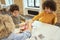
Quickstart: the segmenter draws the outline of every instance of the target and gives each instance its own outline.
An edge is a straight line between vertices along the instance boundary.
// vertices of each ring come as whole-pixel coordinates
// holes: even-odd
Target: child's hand
[[[26,25],[27,29],[25,29],[31,31],[32,29],[32,21],[30,20],[29,19],[26,23]]]
[[[25,25],[25,23],[20,23],[19,26],[21,27]]]
[[[33,21],[31,20],[30,19],[28,23],[31,25],[32,25]]]
[[[24,24],[20,27],[20,29],[22,32],[26,30],[27,28],[27,24],[26,23]]]

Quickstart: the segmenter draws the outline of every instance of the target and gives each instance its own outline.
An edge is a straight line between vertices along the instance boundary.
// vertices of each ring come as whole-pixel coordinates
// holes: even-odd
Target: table
[[[34,39],[35,40],[36,39],[36,40],[60,40],[60,28],[58,26],[55,26],[55,25],[50,25],[51,24],[41,23],[41,22],[36,21],[32,24],[33,25],[33,29],[32,29],[32,37],[31,37],[31,40]],[[35,38],[35,39],[34,38]]]

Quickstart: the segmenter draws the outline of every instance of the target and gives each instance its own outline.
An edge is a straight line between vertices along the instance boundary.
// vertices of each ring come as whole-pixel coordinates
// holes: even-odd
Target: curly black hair
[[[56,11],[56,3],[52,0],[48,0],[46,1],[42,4],[42,8],[45,9],[45,7],[49,8],[53,11]]]
[[[15,4],[11,4],[13,5],[10,5],[10,9],[9,10],[10,12],[14,12],[15,10],[19,11],[19,6]]]

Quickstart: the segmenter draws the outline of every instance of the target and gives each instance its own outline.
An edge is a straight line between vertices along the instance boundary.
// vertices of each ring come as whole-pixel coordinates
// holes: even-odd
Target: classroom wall
[[[57,10],[56,11],[58,19],[58,23],[60,23],[60,0],[55,0],[55,1],[57,4]]]
[[[1,4],[5,4],[5,0],[0,0]]]

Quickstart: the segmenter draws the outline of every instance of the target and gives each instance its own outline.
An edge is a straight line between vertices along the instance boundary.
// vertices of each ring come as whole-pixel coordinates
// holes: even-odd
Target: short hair
[[[13,5],[10,5],[10,9],[9,10],[10,12],[14,12],[15,10],[19,11],[19,6],[15,4],[11,4]]]
[[[45,9],[45,7],[49,8],[53,11],[56,11],[56,3],[52,0],[48,0],[46,1],[42,4],[42,8]]]

